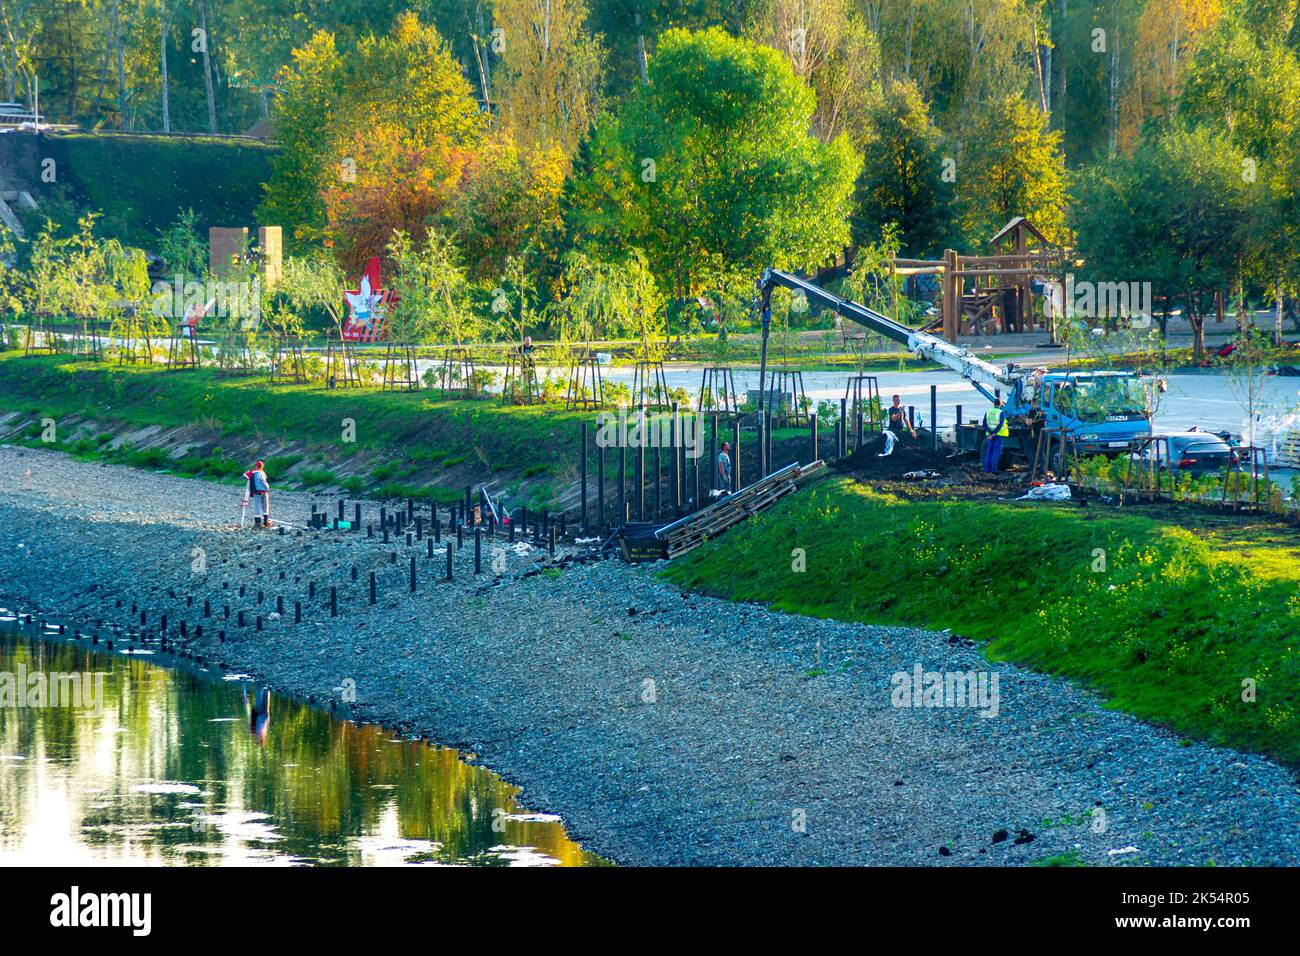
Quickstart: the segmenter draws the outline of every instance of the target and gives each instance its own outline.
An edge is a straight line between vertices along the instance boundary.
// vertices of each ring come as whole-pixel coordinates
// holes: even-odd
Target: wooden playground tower
[[[969,257],[948,249],[940,260],[894,259],[892,266],[895,275],[936,275],[941,277],[942,320],[935,325],[949,342],[956,343],[960,335],[986,335],[1011,332],[1033,332],[1035,328],[1032,285],[1035,280],[1056,281],[1066,262],[1066,250],[1049,242],[1038,229],[1022,215],[1012,219],[988,241],[998,253]]]

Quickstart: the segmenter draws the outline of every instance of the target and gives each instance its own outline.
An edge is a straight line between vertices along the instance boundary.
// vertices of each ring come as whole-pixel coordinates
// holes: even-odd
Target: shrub
[[[302,468],[298,474],[298,478],[306,486],[326,485],[338,485],[338,480],[334,473],[328,469]]]

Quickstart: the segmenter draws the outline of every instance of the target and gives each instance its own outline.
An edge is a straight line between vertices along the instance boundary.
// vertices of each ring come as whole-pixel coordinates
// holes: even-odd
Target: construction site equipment
[[[1036,399],[1046,416],[1045,428],[1069,431],[1080,454],[1115,454],[1128,449],[1133,439],[1151,433],[1143,381],[1135,371],[1050,372],[1042,368],[1022,368],[1010,363],[1002,367],[979,358],[966,349],[928,332],[912,329],[862,305],[842,298],[794,275],[768,268],[761,279],[762,337],[760,369],[760,403],[766,386],[768,340],[771,320],[771,292],[777,286],[799,291],[810,301],[903,345],[917,356],[957,372],[990,401],[1002,396],[1008,418],[1024,415]],[[1021,441],[1013,430],[1011,447],[1025,457],[1032,450]]]
[[[821,472],[825,466],[824,461],[818,460],[806,465],[794,463],[758,480],[692,514],[665,525],[641,522],[625,524],[618,534],[621,552],[625,561],[634,562],[672,558],[685,553],[725,531],[756,512],[763,510],[797,489],[799,483]]]

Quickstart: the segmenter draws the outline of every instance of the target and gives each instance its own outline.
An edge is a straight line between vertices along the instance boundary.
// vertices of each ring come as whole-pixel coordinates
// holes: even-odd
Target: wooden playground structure
[[[941,283],[941,319],[930,327],[941,330],[944,338],[953,343],[962,335],[1033,332],[1036,324],[1033,303],[1033,281],[1056,281],[1067,262],[1067,250],[1049,242],[1038,229],[1022,215],[1011,220],[989,240],[989,245],[999,251],[989,255],[961,255],[953,250],[945,250],[942,260],[894,259],[891,267],[894,275],[937,275]]]

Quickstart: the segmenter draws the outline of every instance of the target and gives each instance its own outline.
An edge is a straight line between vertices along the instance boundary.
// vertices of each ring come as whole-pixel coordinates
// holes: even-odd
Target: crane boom
[[[844,299],[792,274],[769,268],[764,271],[760,285],[762,300],[762,353],[760,375],[760,408],[765,387],[766,354],[771,312],[771,291],[778,285],[794,291],[801,291],[809,301],[904,345],[917,356],[933,361],[960,374],[991,400],[994,394],[988,389],[1002,386],[1011,387],[1020,376],[1010,369],[995,365],[975,356],[966,348],[954,345],[936,335],[911,329],[863,305]]]

